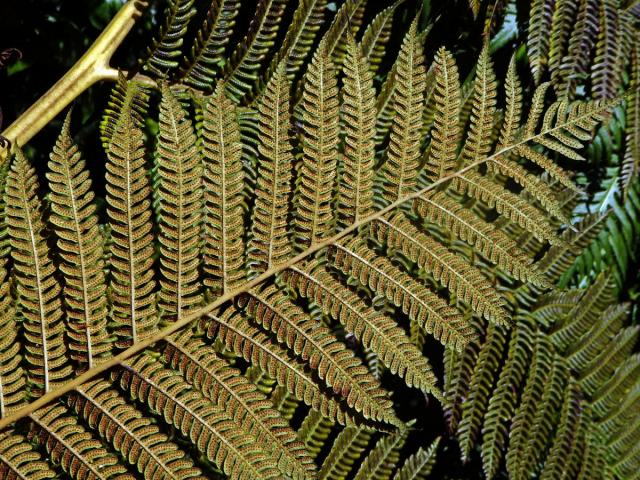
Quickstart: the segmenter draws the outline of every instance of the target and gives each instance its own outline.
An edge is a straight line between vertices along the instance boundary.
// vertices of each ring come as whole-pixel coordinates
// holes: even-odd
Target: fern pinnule
[[[22,361],[22,346],[17,337],[18,330],[16,320],[16,309],[10,293],[10,283],[5,269],[0,266],[0,418],[4,417],[8,411],[18,406],[24,399],[25,373],[21,365]]]
[[[437,461],[437,451],[442,437],[437,437],[429,446],[427,449],[419,448],[418,451],[406,459],[403,465],[397,471],[392,480],[426,480],[431,473]]]
[[[403,427],[399,432],[382,437],[378,440],[373,448],[361,464],[353,480],[381,479],[390,477],[400,458],[400,451],[406,442],[409,431],[409,426],[414,422],[410,422],[407,427]]]
[[[387,46],[392,35],[393,20],[395,12],[398,8],[405,0],[397,0],[395,3],[381,11],[368,25],[362,37],[361,45],[363,56],[368,59],[371,70],[375,74],[379,69],[385,55]]]
[[[339,181],[337,207],[338,222],[340,226],[345,227],[368,216],[373,211],[373,190],[375,154],[374,149],[375,123],[375,90],[373,84],[373,75],[360,47],[349,37],[347,44],[347,58],[344,64],[344,83],[342,89],[342,99],[341,112],[345,135],[342,161],[344,165]]]
[[[216,403],[210,401],[198,391],[191,388],[180,374],[165,367],[147,354],[142,354],[136,359],[125,364],[117,375],[122,388],[128,391],[131,397],[149,406],[151,411],[161,415],[168,424],[172,425],[194,444],[204,454],[231,478],[241,480],[279,478],[280,474],[275,467],[275,461],[262,452],[257,437],[234,419],[231,413],[226,410],[224,402]]]
[[[196,137],[192,124],[185,111],[169,88],[165,86],[163,90],[163,97],[160,104],[158,141],[156,158],[158,182],[156,190],[159,218],[160,281],[159,304],[164,319],[174,321],[186,314],[201,302],[199,272],[202,214],[202,189],[201,184],[202,164],[196,143]]]
[[[324,392],[312,374],[310,367],[291,352],[271,339],[269,335],[257,327],[231,306],[220,316],[211,315],[201,323],[208,338],[218,338],[228,350],[254,365],[258,367],[294,396],[326,417],[342,425],[354,423],[354,419],[337,396]]]
[[[242,163],[242,144],[236,109],[220,84],[213,95],[209,100],[204,113],[202,140],[204,170],[205,236],[203,249],[204,259],[205,285],[211,288],[215,294],[225,294],[240,284],[245,277],[244,266],[244,221],[243,201],[244,173]]]
[[[578,6],[578,10],[575,23],[571,30],[567,51],[562,67],[565,72],[567,80],[565,84],[558,88],[560,95],[570,97],[575,94],[575,91],[580,78],[586,76],[589,72],[589,68],[593,49],[595,45],[599,28],[599,7],[601,2],[598,0],[580,0]]]
[[[366,349],[371,350],[390,371],[404,379],[407,385],[419,388],[426,393],[431,393],[438,398],[441,394],[436,384],[437,380],[428,361],[415,346],[392,318],[377,311],[368,305],[347,287],[338,281],[324,269],[320,268],[313,272],[313,263],[302,270],[291,269],[292,274],[288,279],[291,284],[296,286],[302,295],[311,299],[342,324]]]
[[[386,159],[381,169],[382,185],[382,197],[385,203],[393,202],[413,191],[417,183],[421,144],[420,132],[424,107],[424,94],[426,83],[426,70],[424,64],[424,54],[417,30],[418,18],[417,16],[404,39],[398,59],[398,65],[395,71],[395,81],[397,85],[393,98],[395,114],[391,128]]]
[[[436,70],[435,77],[434,100],[435,106],[434,121],[431,133],[432,138],[425,167],[431,180],[437,180],[451,173],[456,167],[457,152],[460,135],[459,120],[461,101],[461,96],[458,71],[454,57],[442,46],[437,52],[434,62]]]
[[[116,480],[134,480],[134,476],[128,472],[126,467],[120,463],[118,457],[110,451],[90,432],[86,430],[70,412],[68,408],[61,404],[57,404],[37,411],[29,417],[35,428],[30,430],[28,438],[41,446],[49,455],[50,461],[61,466],[65,473],[79,480],[109,479]]]
[[[0,475],[3,479],[10,480],[21,480],[25,479],[36,480],[42,480],[52,478],[56,478],[57,473],[49,467],[49,464],[43,460],[40,454],[22,435],[15,433],[13,430],[10,429],[0,432]]]
[[[289,236],[289,224],[288,220],[291,189],[293,154],[289,135],[290,113],[290,98],[289,85],[282,63],[269,82],[259,104],[259,157],[255,204],[253,209],[251,235],[247,249],[249,273],[255,276],[286,261],[291,253],[291,242]]]
[[[332,61],[337,68],[346,66],[346,60],[349,44],[355,37],[362,25],[365,9],[369,0],[346,0],[340,7],[336,13],[323,38],[326,45],[326,50]]]
[[[237,45],[228,62],[225,66],[225,87],[229,96],[238,103],[244,103],[253,90],[263,62],[273,45],[281,24],[280,20],[287,4],[287,0],[259,0],[247,34]],[[286,72],[282,76],[286,79]]]
[[[72,369],[67,357],[68,353],[64,337],[64,327],[61,294],[61,287],[56,276],[56,271],[47,241],[40,200],[37,195],[39,186],[35,171],[21,150],[17,150],[10,170],[7,176],[5,197],[6,207],[6,219],[10,240],[14,276],[19,297],[19,315],[23,318],[22,327],[26,347],[25,358],[27,362],[28,381],[32,386],[32,392],[39,395],[50,391],[58,384],[68,379]]]
[[[476,313],[498,324],[504,324],[509,322],[509,316],[504,307],[504,301],[480,271],[468,264],[466,260],[451,251],[443,245],[414,226],[402,213],[392,215],[389,219],[382,218],[374,220],[371,225],[372,235],[379,241],[388,245],[390,249],[398,250],[419,267],[424,269],[461,301],[470,305]]]
[[[459,350],[475,338],[474,333],[455,308],[449,306],[447,302],[423,284],[419,282],[384,258],[376,256],[369,250],[365,250],[357,239],[353,246],[359,249],[360,254],[344,249],[349,245],[333,247],[334,253],[332,263],[345,273],[355,277],[378,294],[385,296],[388,301],[399,307],[416,323],[444,345]],[[321,304],[335,295],[332,276],[320,269],[317,274],[319,282],[317,286],[315,282],[316,276],[311,274],[317,267],[317,262],[309,262],[304,268],[292,267],[290,270],[296,278],[288,281],[294,283],[304,296],[314,296],[317,303]],[[351,294],[346,297],[356,300],[357,296]],[[339,302],[334,306],[338,307],[343,304]],[[344,305],[348,311],[348,303]]]
[[[551,74],[552,81],[556,86],[556,92],[562,92],[567,83],[568,79],[567,70],[564,64],[564,59],[567,53],[569,39],[573,28],[580,2],[571,0],[557,0],[555,6],[552,19],[549,41],[549,46],[548,63]]]
[[[185,35],[191,19],[196,13],[194,6],[194,0],[169,0],[165,12],[165,21],[153,43],[147,50],[146,58],[141,64],[143,69],[159,77],[165,77],[170,71],[174,70],[178,67]]]
[[[301,105],[304,128],[301,138],[303,154],[299,168],[295,195],[294,234],[298,243],[304,246],[314,245],[331,235],[335,227],[334,206],[332,205],[336,180],[339,133],[339,109],[337,79],[337,74],[322,44],[315,54],[307,70],[304,80],[302,101]]]
[[[633,180],[637,177],[640,172],[640,42],[636,42],[631,53],[631,69],[629,85],[629,91],[626,104],[625,153],[621,168],[621,173],[620,182],[623,190],[623,194],[628,198],[629,188]]]
[[[504,111],[504,119],[500,131],[498,146],[499,149],[512,144],[516,141],[521,122],[523,93],[521,83],[516,71],[516,59],[514,54],[511,58],[508,68],[504,85],[506,104]]]
[[[151,188],[147,174],[142,131],[132,115],[128,112],[124,112],[108,149],[106,168],[106,193],[107,211],[111,231],[110,256],[111,265],[110,278],[110,299],[112,306],[112,319],[115,323],[120,346],[127,346],[135,343],[152,333],[157,325],[154,291],[155,287],[153,264],[153,242],[151,216]]]
[[[63,273],[65,309],[68,327],[70,356],[79,362],[81,370],[87,369],[109,356],[112,340],[107,331],[107,300],[103,256],[103,239],[100,233],[89,173],[77,147],[73,142],[70,132],[70,117],[69,113],[51,154],[47,176],[50,190],[51,213],[50,220],[56,235],[61,259],[60,269]]]
[[[169,339],[163,353],[164,359],[171,367],[181,372],[187,382],[202,392],[203,395],[217,405],[223,407],[227,414],[246,432],[252,435],[264,445],[263,449],[277,459],[279,468],[287,475],[303,479],[313,475],[313,460],[307,453],[286,421],[272,406],[268,398],[263,394],[236,369],[229,366],[215,351],[212,347],[207,346],[201,341],[192,338],[189,330]]]
[[[532,73],[536,84],[540,83],[542,76],[548,63],[550,33],[552,24],[553,14],[554,0],[535,0],[531,3],[527,42],[527,54]]]
[[[126,401],[107,380],[95,380],[76,390],[67,397],[67,404],[75,412],[85,425],[97,432],[102,439],[108,443],[120,454],[123,459],[146,478],[156,480],[168,478],[174,480],[190,479],[205,480],[199,469],[195,467],[184,451],[164,434],[154,421]]]
[[[398,425],[399,421],[393,411],[391,402],[375,380],[354,354],[335,338],[329,329],[314,322],[281,291],[273,286],[269,286],[260,291],[254,290],[242,300],[247,311],[258,324],[277,335],[278,341],[286,345],[311,366],[322,380],[338,395],[345,398],[346,403],[367,419]]]
[[[490,223],[485,221],[481,217],[448,196],[443,192],[429,192],[414,200],[414,210],[422,218],[429,222],[439,225],[455,236],[468,243],[481,255],[515,277],[516,279],[539,286],[546,287],[548,283],[541,272],[532,263],[532,259],[504,232]]]
[[[591,66],[591,92],[594,98],[601,99],[610,99],[615,98],[618,92],[620,70],[617,68],[618,50],[621,46],[619,42],[619,35],[621,31],[618,4],[615,0],[602,0],[599,4],[599,27],[594,60]]]
[[[356,427],[347,427],[342,430],[335,439],[329,452],[323,461],[321,468],[318,474],[318,480],[336,480],[345,478],[351,472],[365,450],[366,450],[373,433],[365,429],[360,429]]]
[[[206,91],[212,90],[216,76],[222,69],[225,59],[225,51],[231,37],[236,18],[240,9],[240,0],[218,0],[211,3],[205,20],[198,31],[189,55],[185,56],[179,77],[184,79],[184,83],[195,88]]]

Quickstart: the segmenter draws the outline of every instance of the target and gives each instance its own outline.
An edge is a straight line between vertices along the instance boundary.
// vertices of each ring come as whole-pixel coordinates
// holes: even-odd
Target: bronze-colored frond
[[[527,42],[527,53],[536,85],[539,84],[548,62],[549,44],[553,13],[554,0],[533,0],[531,4],[529,27]]]
[[[22,480],[27,478],[31,480],[42,480],[56,477],[56,472],[50,468],[48,464],[44,461],[41,456],[25,438],[9,429],[0,433],[0,475],[3,479],[10,480]]]
[[[381,11],[370,23],[363,34],[361,44],[363,56],[368,59],[371,70],[375,74],[379,69],[385,55],[387,46],[392,35],[393,18],[395,13],[398,8],[405,0],[397,0],[394,4]]]
[[[67,348],[64,338],[64,327],[61,297],[61,287],[55,275],[56,271],[45,234],[41,203],[37,195],[39,186],[35,170],[31,166],[22,151],[18,150],[6,179],[6,220],[9,232],[13,265],[19,298],[18,311],[21,318],[24,338],[28,345],[25,356],[27,363],[28,380],[32,387],[32,391],[38,395],[48,392],[67,379],[72,369],[67,357]]]
[[[106,281],[104,271],[104,262],[103,239],[99,228],[91,182],[85,163],[71,137],[70,130],[70,115],[68,115],[50,157],[48,177],[52,215],[50,219],[55,231],[61,259],[60,269],[63,273],[65,309],[67,318],[70,354],[80,365],[81,370],[87,369],[109,356],[112,340],[107,331],[107,312]]]

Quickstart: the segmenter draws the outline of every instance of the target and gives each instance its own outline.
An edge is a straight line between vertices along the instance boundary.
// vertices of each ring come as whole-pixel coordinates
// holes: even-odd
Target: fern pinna
[[[593,243],[606,220],[589,214],[573,225],[571,218],[583,192],[571,168],[584,160],[593,131],[618,105],[627,66],[622,56],[611,60],[612,34],[631,52],[632,8],[612,2],[533,2],[526,42],[533,79],[520,75],[522,58],[513,54],[504,75],[493,65],[494,42],[483,43],[469,78],[455,51],[425,42],[427,12],[404,0],[379,6],[367,1],[258,0],[246,33],[233,31],[245,2],[169,0],[157,35],[139,62],[140,72],[119,73],[100,131],[106,166],[104,205],[93,193],[91,174],[74,140],[70,113],[52,151],[43,189],[31,161],[18,145],[0,172],[0,425],[0,477],[5,478],[71,478],[424,479],[436,468],[439,445],[452,439],[421,436],[426,404],[442,412],[466,462],[480,459],[487,479],[505,471],[512,478],[637,478],[639,459],[637,327],[627,325],[628,304],[618,302],[608,275],[602,273],[587,290],[552,288],[580,267],[580,252]],[[593,99],[583,98],[576,77],[590,70]],[[590,66],[578,53],[583,44],[607,60]],[[396,408],[401,394],[419,402],[410,416]],[[499,17],[502,8],[471,2],[474,19],[484,10]],[[627,196],[635,202],[634,177],[626,159]],[[630,116],[636,116],[636,91],[624,99]],[[637,126],[624,126],[631,153]],[[637,86],[637,61],[630,81]],[[592,16],[600,21],[596,37]],[[611,25],[625,25],[618,35]]]

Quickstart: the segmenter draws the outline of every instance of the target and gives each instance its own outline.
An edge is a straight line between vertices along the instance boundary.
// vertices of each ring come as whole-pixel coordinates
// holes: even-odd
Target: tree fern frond
[[[184,79],[185,84],[201,90],[212,90],[216,75],[222,70],[225,60],[224,54],[235,25],[235,21],[240,9],[240,0],[216,0],[211,3],[205,20],[199,30],[189,55],[183,63],[179,76]]]
[[[156,191],[159,213],[160,277],[159,305],[165,320],[174,321],[186,314],[201,302],[198,272],[200,257],[202,194],[201,184],[202,172],[202,163],[197,149],[195,131],[185,111],[171,91],[165,85],[160,106],[157,154],[158,185]]]
[[[293,154],[288,132],[290,119],[289,104],[289,85],[282,64],[271,79],[262,98],[259,107],[259,120],[260,128],[258,149],[260,154],[256,187],[256,197],[252,220],[251,237],[248,247],[248,264],[251,274],[255,275],[284,262],[291,253],[291,245],[288,233],[288,217],[291,188]]]
[[[67,357],[67,348],[64,339],[64,328],[61,295],[61,287],[55,275],[55,268],[49,247],[46,240],[45,225],[43,221],[41,203],[37,195],[39,186],[35,171],[21,150],[17,151],[6,181],[6,221],[9,232],[14,273],[17,286],[19,314],[23,319],[22,325],[26,349],[25,356],[29,381],[32,385],[32,391],[38,395],[52,390],[57,384],[66,380],[70,374],[72,369]]]
[[[509,316],[503,307],[503,301],[493,287],[480,272],[466,262],[463,258],[456,255],[437,241],[416,228],[408,219],[401,214],[396,214],[387,219],[376,219],[372,224],[372,233],[379,241],[387,244],[390,248],[399,250],[413,262],[433,275],[436,280],[455,294],[458,299],[470,305],[476,313],[498,324],[508,323]]]
[[[230,307],[220,317],[211,315],[203,324],[206,329],[206,333],[209,338],[216,337],[231,351],[257,366],[293,395],[328,418],[341,424],[353,424],[354,420],[338,399],[330,394],[325,394],[307,366],[304,362],[274,341],[264,332],[251,323],[239,313]]]
[[[440,443],[441,437],[437,437],[426,450],[420,447],[416,453],[406,459],[402,467],[398,470],[393,478],[395,480],[426,480],[430,474],[437,460],[437,451]]]
[[[203,151],[204,171],[205,235],[203,248],[205,277],[204,282],[216,294],[225,294],[240,284],[244,278],[244,224],[243,199],[244,177],[242,162],[242,146],[236,108],[226,96],[223,88],[220,84],[207,104],[203,122]]]
[[[390,477],[400,458],[400,451],[403,447],[406,441],[409,432],[408,428],[402,428],[399,432],[390,435],[384,436],[379,440],[362,463],[353,480],[382,480]]]
[[[104,380],[95,380],[70,395],[66,401],[87,426],[93,429],[121,455],[123,459],[147,478],[157,479],[166,478],[174,480],[191,479],[204,480],[205,478],[181,449],[165,435],[153,421],[125,401],[123,397],[112,387],[111,383]]]
[[[576,87],[577,79],[589,73],[589,68],[592,51],[595,45],[599,28],[599,7],[601,2],[597,0],[580,0],[575,24],[572,29],[569,39],[568,50],[563,65],[563,70],[566,70],[566,75],[567,81],[563,91],[559,92],[564,96],[568,96],[574,94]]]
[[[362,25],[364,13],[367,4],[367,0],[346,0],[340,7],[336,13],[333,20],[323,38],[326,45],[326,50],[332,61],[338,68],[344,66],[349,43],[356,35]]]
[[[152,45],[147,49],[147,57],[142,63],[142,68],[156,76],[161,77],[165,77],[171,71],[178,67],[185,35],[191,19],[196,13],[194,6],[194,0],[169,0],[165,12],[165,20],[157,36],[153,41]]]
[[[294,226],[296,239],[298,243],[304,246],[314,245],[330,235],[335,227],[334,209],[332,205],[336,176],[339,134],[339,104],[336,71],[322,45],[316,52],[307,70],[304,81],[302,103],[304,130],[301,138],[303,154],[298,174],[294,203],[295,207]]]
[[[621,185],[625,196],[627,195],[632,181],[640,175],[640,41],[637,40],[632,51],[631,70],[629,88],[629,92],[626,103],[625,153],[621,169]]]
[[[640,354],[636,353],[626,359],[624,363],[618,368],[613,376],[592,395],[590,406],[593,412],[600,417],[605,417],[620,401],[629,390],[638,380],[640,373]]]
[[[363,35],[361,45],[363,55],[368,61],[371,69],[374,74],[378,71],[386,52],[386,47],[392,35],[393,18],[395,13],[398,8],[405,0],[397,0],[394,4],[386,8],[382,11],[370,22]]]
[[[312,409],[304,419],[297,433],[298,440],[303,443],[309,455],[315,460],[320,453],[331,434],[334,423],[329,420],[316,410]]]
[[[29,439],[39,444],[49,455],[49,460],[55,464],[59,464],[66,473],[75,479],[82,480],[131,480],[135,478],[122,464],[118,463],[118,457],[112,452],[106,449],[101,442],[83,427],[64,405],[59,404],[38,411],[31,415],[30,419],[35,428],[29,431]]]
[[[252,92],[262,66],[262,62],[273,45],[281,23],[279,20],[282,16],[287,2],[286,0],[259,0],[247,34],[238,44],[225,67],[225,87],[229,96],[239,103],[243,103],[248,95]],[[286,72],[277,74],[279,78],[286,78]],[[279,83],[285,80],[274,80]]]
[[[312,273],[313,266],[298,270],[292,270],[296,274],[289,277],[289,281],[296,285],[302,295],[314,300],[325,312],[341,322],[347,331],[353,334],[364,347],[374,352],[391,373],[399,375],[410,386],[414,386],[437,397],[441,395],[436,384],[436,378],[427,360],[398,326],[393,319],[376,311],[357,297],[354,293],[324,270],[319,270],[317,274]],[[358,271],[351,271],[354,276],[358,276]]]
[[[375,154],[374,149],[375,123],[375,90],[373,86],[373,75],[367,62],[354,40],[350,38],[347,44],[347,58],[344,64],[344,80],[341,110],[345,133],[345,144],[342,160],[344,167],[339,181],[337,207],[338,221],[341,226],[345,227],[368,216],[373,211],[373,187]]]
[[[323,461],[322,466],[318,474],[318,480],[336,480],[346,478],[359,460],[361,456],[365,451],[372,436],[371,432],[367,430],[354,427],[347,427],[341,431],[334,441],[330,451]]]
[[[512,55],[507,72],[504,86],[506,99],[506,103],[503,123],[500,131],[499,142],[498,141],[499,148],[512,144],[517,139],[518,131],[521,122],[522,108],[522,99],[523,95],[522,86],[516,71],[516,58]]]
[[[50,220],[58,238],[57,243],[62,261],[60,267],[64,280],[64,292],[71,356],[79,362],[82,370],[92,368],[95,362],[99,362],[109,356],[112,340],[107,333],[107,301],[103,257],[103,240],[99,229],[91,182],[85,163],[71,137],[70,130],[70,115],[68,115],[50,157],[48,179],[52,214]]]
[[[560,88],[556,88],[556,92],[562,92],[562,86],[566,85],[568,80],[566,69],[564,68],[563,61],[567,53],[568,43],[576,17],[580,2],[569,0],[556,0],[555,6],[552,19],[549,41],[549,48],[548,63],[551,74],[552,82]]]
[[[17,337],[18,329],[15,306],[10,291],[10,283],[7,278],[7,271],[0,266],[0,418],[4,417],[10,410],[20,405],[24,399],[25,374],[21,365],[22,361],[22,346]],[[0,212],[0,223],[2,220],[2,212]]]
[[[531,3],[527,42],[527,53],[533,76],[536,84],[539,84],[548,63],[550,33],[552,28],[553,11],[555,0],[535,0]]]
[[[120,346],[129,346],[148,336],[155,330],[157,323],[153,291],[155,287],[153,264],[153,253],[151,215],[150,184],[146,171],[143,144],[143,134],[131,114],[126,112],[119,123],[109,147],[106,169],[107,210],[111,232],[110,257],[111,261],[110,300],[112,304],[112,318],[115,324]]]
[[[471,211],[452,199],[442,192],[437,192],[433,194],[427,193],[417,198],[414,202],[414,208],[417,214],[428,221],[439,225],[457,237],[471,245],[483,256],[519,280],[544,287],[549,285],[543,275],[532,263],[532,259],[527,256],[509,236]]]
[[[395,72],[395,79],[397,86],[394,96],[394,110],[396,111],[391,128],[387,158],[381,169],[382,183],[382,197],[386,203],[393,202],[414,190],[417,183],[421,141],[420,136],[420,129],[424,104],[424,96],[426,77],[423,48],[419,42],[417,29],[418,17],[411,25],[402,45],[398,60],[398,67]]]
[[[265,329],[277,334],[279,342],[284,343],[311,366],[335,393],[345,398],[347,404],[368,419],[394,424],[398,424],[390,402],[379,385],[357,358],[325,328],[310,320],[303,311],[289,300],[283,292],[272,286],[260,291],[253,291],[245,301],[247,310],[254,320]]]
[[[167,423],[177,428],[185,437],[189,438],[208,459],[215,463],[230,477],[240,479],[257,479],[278,478],[279,474],[275,467],[275,463],[262,452],[257,437],[249,432],[246,427],[234,421],[232,415],[226,411],[224,403],[211,403],[198,392],[190,387],[179,374],[165,368],[149,356],[142,354],[135,360],[124,365],[118,376],[121,387],[129,392],[132,398],[137,399],[150,407],[151,411],[160,414]]]
[[[41,456],[23,436],[15,433],[11,430],[6,430],[0,433],[0,475],[3,479],[10,480],[42,480],[56,477],[56,472],[50,469],[48,463],[44,461]]]
[[[604,0],[599,3],[599,28],[594,61],[591,67],[592,93],[595,98],[606,99],[612,99],[617,95],[619,70],[616,65],[616,61],[618,57],[617,52],[620,47],[618,40],[618,36],[620,29],[617,2],[614,0]]]
[[[301,443],[296,441],[296,436],[287,423],[271,406],[271,402],[237,370],[231,367],[216,354],[215,350],[196,339],[191,339],[191,332],[187,331],[174,338],[170,338],[163,353],[165,361],[173,368],[181,372],[187,381],[203,393],[205,397],[211,399],[216,405],[223,407],[228,416],[241,426],[243,430],[262,442],[265,450],[278,460],[278,464],[284,473],[299,478],[304,478],[313,472],[313,461],[304,449]]]

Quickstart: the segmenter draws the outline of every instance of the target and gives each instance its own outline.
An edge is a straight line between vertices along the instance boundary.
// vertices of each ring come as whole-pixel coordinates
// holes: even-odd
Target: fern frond
[[[240,356],[252,364],[257,366],[293,395],[314,409],[319,411],[323,416],[343,425],[355,423],[353,419],[342,403],[335,397],[322,391],[317,381],[312,375],[309,367],[300,359],[274,341],[264,332],[252,324],[231,306],[220,317],[210,315],[203,325],[209,338],[217,338],[232,352]]]
[[[30,430],[28,438],[41,446],[49,455],[49,460],[63,469],[69,475],[75,479],[82,480],[104,479],[123,480],[133,480],[134,478],[120,462],[116,455],[104,447],[102,443],[83,427],[64,405],[58,404],[38,411],[31,415],[30,419],[35,428]]]
[[[229,96],[238,103],[243,103],[247,97],[252,91],[259,75],[263,61],[273,45],[281,24],[280,20],[287,4],[287,0],[259,0],[247,34],[238,44],[225,67],[225,87]],[[275,84],[286,81],[286,72],[276,74],[280,80],[275,80]],[[274,81],[273,77],[269,83]]]
[[[177,68],[179,64],[178,58],[182,55],[181,50],[190,20],[195,15],[194,0],[169,0],[164,15],[165,20],[157,36],[153,41],[152,45],[147,49],[147,58],[141,63],[143,69],[159,77],[166,77],[169,72]]]
[[[296,436],[287,423],[271,406],[271,402],[250,382],[235,369],[230,367],[213,349],[197,339],[191,338],[191,332],[185,331],[174,338],[170,338],[163,353],[165,361],[173,368],[181,372],[187,382],[201,391],[203,395],[225,410],[226,414],[248,433],[259,439],[265,450],[278,460],[278,464],[284,473],[299,478],[305,478],[313,473],[313,460],[306,452],[301,443],[296,441]]]
[[[61,297],[61,287],[55,275],[55,268],[47,242],[40,200],[37,195],[39,186],[35,171],[21,150],[17,151],[6,179],[6,222],[8,226],[13,262],[13,270],[17,286],[19,314],[23,319],[22,325],[26,348],[25,356],[29,381],[32,385],[32,391],[37,394],[48,392],[67,379],[72,369],[68,362],[66,345],[64,337],[64,327]]]
[[[522,111],[522,101],[523,93],[521,83],[516,71],[516,59],[514,54],[511,58],[507,72],[504,86],[506,99],[506,104],[504,114],[504,118],[500,133],[498,144],[500,148],[513,144],[517,137],[521,121]]]
[[[341,431],[334,441],[330,451],[325,459],[323,460],[322,467],[318,474],[318,480],[337,480],[346,478],[365,451],[372,436],[371,432],[367,430],[354,427],[347,427]]]
[[[420,447],[417,452],[406,459],[402,467],[398,470],[392,480],[426,480],[430,474],[437,460],[437,451],[440,443],[441,437],[437,437],[426,450]]]
[[[318,270],[318,273],[313,273],[313,264],[301,270],[291,270],[296,273],[289,277],[289,281],[296,286],[302,295],[314,300],[325,312],[341,322],[348,332],[352,333],[363,346],[375,353],[386,367],[393,373],[404,379],[407,384],[418,388],[437,397],[441,395],[436,385],[436,378],[427,360],[398,326],[392,318],[378,312],[362,301],[359,297],[329,274],[326,270]],[[350,272],[356,276],[359,272]]]
[[[635,385],[640,374],[640,355],[636,353],[626,359],[624,363],[618,368],[613,376],[593,394],[590,406],[593,412],[599,417],[606,417],[617,405],[633,385]]]
[[[532,259],[527,256],[507,234],[449,197],[444,192],[437,192],[433,194],[429,192],[414,200],[414,209],[419,216],[432,223],[439,225],[473,247],[481,255],[521,281],[544,287],[549,286],[542,273],[532,263]]]
[[[615,98],[617,94],[620,72],[616,61],[618,57],[617,53],[620,46],[618,42],[618,36],[620,29],[617,4],[616,0],[602,0],[599,4],[599,28],[594,61],[591,66],[592,94],[595,98],[604,99],[610,99]]]
[[[112,341],[107,332],[107,301],[103,257],[103,241],[99,228],[89,174],[85,167],[85,163],[71,137],[70,130],[70,115],[68,115],[50,157],[48,178],[52,214],[50,220],[58,237],[57,244],[62,262],[60,266],[64,280],[64,294],[71,357],[79,362],[82,370],[92,368],[94,364],[109,356]]]
[[[304,131],[301,138],[303,154],[298,174],[294,203],[295,207],[294,228],[297,242],[304,246],[314,245],[330,235],[335,227],[334,208],[332,204],[336,177],[339,134],[339,110],[337,76],[329,57],[321,44],[307,70],[304,81],[302,103]]]
[[[334,337],[327,328],[319,325],[312,321],[276,287],[270,286],[261,291],[254,291],[246,300],[246,308],[252,318],[266,330],[270,330],[278,336],[278,341],[285,344],[310,365],[335,393],[344,397],[347,404],[368,419],[394,424],[398,424],[390,401],[379,385],[357,358]]]
[[[203,250],[204,260],[205,284],[212,289],[214,294],[222,295],[237,287],[244,278],[244,220],[243,201],[244,175],[242,163],[242,145],[236,109],[220,84],[209,101],[204,112],[202,140],[204,171],[205,233]]]
[[[368,216],[373,211],[373,190],[375,153],[374,148],[375,124],[375,90],[373,86],[373,75],[367,62],[360,49],[351,37],[347,43],[347,57],[344,63],[344,84],[342,90],[342,100],[341,111],[345,134],[345,142],[342,160],[344,166],[339,181],[337,206],[338,222],[343,228]]]
[[[362,37],[361,46],[363,55],[368,61],[372,72],[376,74],[385,55],[387,46],[392,34],[393,18],[395,13],[398,8],[405,0],[397,0],[394,4],[386,8],[376,15],[376,16],[369,24]]]
[[[304,419],[297,433],[298,440],[303,443],[310,457],[316,459],[327,443],[333,429],[334,423],[329,420],[316,410],[312,409]]]
[[[632,181],[640,175],[640,41],[636,41],[632,53],[629,93],[627,98],[626,105],[625,152],[621,170],[621,183],[624,195],[627,196]]]
[[[382,480],[390,477],[400,458],[400,451],[403,447],[406,441],[409,431],[406,427],[401,429],[398,433],[384,436],[379,440],[362,463],[353,480]]]
[[[432,140],[430,145],[429,154],[425,167],[431,180],[437,180],[452,172],[456,168],[457,151],[460,134],[459,121],[461,97],[459,78],[457,66],[453,56],[442,46],[438,51],[434,60],[435,68],[435,83],[434,94],[435,110],[433,127],[431,131]]]
[[[0,475],[3,479],[10,480],[22,480],[26,479],[35,480],[42,480],[56,477],[56,472],[50,469],[48,463],[42,460],[41,456],[23,436],[15,433],[11,430],[6,430],[0,433]]]
[[[288,132],[290,119],[289,104],[289,85],[282,64],[270,80],[259,106],[259,122],[260,128],[258,149],[260,154],[255,203],[253,210],[251,234],[247,252],[250,273],[256,275],[284,262],[291,253],[291,245],[288,233],[288,217],[291,186],[293,154]]]
[[[549,49],[548,62],[551,75],[552,81],[556,87],[556,92],[562,92],[568,81],[566,69],[564,68],[563,61],[567,52],[568,43],[574,24],[579,6],[579,2],[571,0],[556,0],[555,6],[552,19],[550,36],[549,41]]]
[[[486,279],[481,272],[470,265],[462,258],[452,252],[437,241],[416,228],[408,219],[401,214],[396,214],[387,219],[376,219],[372,224],[372,233],[379,241],[387,244],[390,248],[399,250],[409,259],[428,272],[447,289],[456,295],[457,299],[470,305],[474,311],[491,321],[501,324],[508,322],[509,314],[504,310],[503,301],[493,287]]]
[[[221,468],[230,477],[240,479],[259,479],[278,478],[279,474],[275,467],[275,463],[262,452],[257,437],[247,431],[246,427],[234,421],[232,416],[225,408],[224,403],[210,403],[198,392],[190,387],[179,374],[167,369],[147,355],[142,354],[135,360],[123,365],[122,371],[118,375],[121,387],[129,392],[131,397],[149,406],[152,412],[160,414],[168,424],[172,425],[196,445],[198,449]]]
[[[235,21],[240,9],[240,0],[217,0],[212,2],[207,13],[207,17],[198,31],[189,56],[185,58],[179,76],[184,79],[185,84],[201,90],[212,90],[216,75],[222,70],[225,60],[224,54],[235,25]]]
[[[322,39],[326,45],[327,52],[330,56],[333,63],[339,68],[345,66],[347,53],[349,44],[356,35],[362,25],[365,9],[367,5],[367,0],[346,0],[340,7],[336,13],[333,20]]]
[[[196,135],[185,111],[169,88],[165,86],[160,106],[158,143],[156,161],[157,165],[158,185],[156,189],[159,217],[160,272],[162,276],[160,282],[159,306],[165,319],[171,321],[181,318],[201,302],[198,267],[200,259],[202,192],[201,184],[202,166],[196,143]]]
[[[535,83],[539,84],[548,63],[549,47],[550,35],[553,16],[554,0],[535,0],[531,3],[527,42],[527,53]]]
[[[131,114],[125,112],[122,119],[118,124],[108,151],[106,169],[107,210],[111,232],[110,255],[111,267],[110,290],[110,300],[112,304],[112,318],[115,323],[120,346],[128,346],[148,336],[155,330],[157,323],[153,291],[155,287],[153,264],[153,254],[151,214],[150,184],[147,176],[143,145],[143,134]]]
[[[580,0],[575,24],[572,28],[566,57],[563,64],[563,70],[566,70],[567,83],[561,92],[562,96],[568,96],[573,94],[576,88],[577,79],[581,78],[589,73],[589,67],[599,28],[599,21],[598,17],[600,0]]]
[[[10,283],[7,278],[7,271],[0,266],[0,418],[4,417],[12,409],[19,406],[24,399],[25,374],[21,365],[22,361],[22,346],[17,337],[18,329],[15,306],[10,291]],[[0,222],[3,222],[2,214],[0,210]]]
[[[190,479],[205,480],[199,469],[195,467],[184,451],[168,438],[153,421],[125,401],[123,397],[112,387],[111,383],[104,380],[96,380],[75,391],[68,398],[67,403],[89,428],[94,430],[120,454],[124,460],[148,478],[166,478],[174,480]]]
[[[398,60],[398,67],[395,72],[395,79],[397,86],[394,96],[394,109],[396,113],[391,128],[386,160],[381,169],[382,183],[382,197],[386,203],[393,202],[413,191],[417,183],[421,144],[420,129],[424,107],[424,94],[426,82],[423,47],[418,40],[417,24],[418,17],[412,23],[402,45]]]

